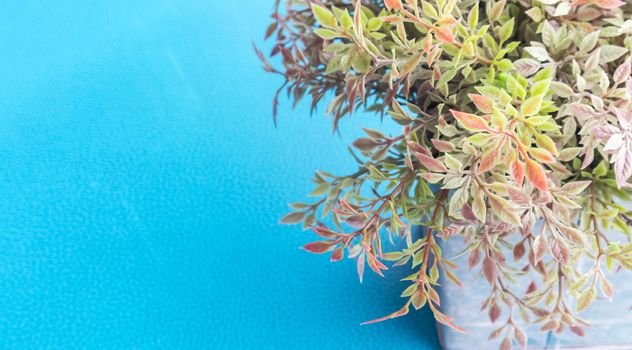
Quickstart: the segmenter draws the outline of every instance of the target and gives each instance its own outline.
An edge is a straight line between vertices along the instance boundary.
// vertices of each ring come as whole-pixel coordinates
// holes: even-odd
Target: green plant
[[[353,158],[360,164],[357,172],[341,176],[319,171],[315,176],[314,203],[292,203],[293,211],[282,219],[283,224],[303,223],[321,238],[303,247],[313,253],[331,253],[331,261],[339,261],[346,255],[357,260],[357,270],[361,280],[365,265],[381,276],[387,268],[385,261],[394,261],[393,266],[409,264],[413,270],[402,296],[406,300],[402,309],[370,323],[404,315],[412,308],[430,307],[438,322],[460,330],[450,317],[439,310],[438,279],[441,272],[455,283],[460,283],[452,271],[456,264],[442,254],[438,239],[466,238],[469,269],[480,268],[491,289],[483,304],[493,322],[504,314],[508,320],[491,336],[502,339],[501,348],[510,348],[512,339],[524,344],[524,333],[513,323],[513,316],[542,324],[542,330],[570,330],[582,336],[587,322],[576,314],[593,302],[599,292],[611,299],[614,289],[603,269],[632,268],[631,212],[619,203],[630,200],[632,165],[632,5],[619,0],[439,0],[435,1],[407,0],[290,0],[278,4],[266,37],[275,40],[271,56],[281,56],[281,68],[276,68],[257,50],[266,70],[286,78],[275,99],[275,121],[278,94],[284,91],[297,103],[307,94],[312,100],[312,109],[328,98],[327,113],[333,116],[334,131],[342,118],[360,108],[387,116],[402,125],[402,135],[390,136],[376,130],[365,129],[366,136],[354,142]],[[511,289],[529,268],[538,271],[542,279],[524,292]],[[385,252],[384,235],[403,238],[408,246],[400,251]],[[426,237],[415,240],[410,236],[413,224],[429,228]],[[591,268],[583,271],[577,263],[583,258],[595,261]],[[329,217],[334,224],[326,227],[316,216]],[[577,298],[576,307],[570,307],[568,298]],[[612,237],[613,230],[621,231],[621,236]]]

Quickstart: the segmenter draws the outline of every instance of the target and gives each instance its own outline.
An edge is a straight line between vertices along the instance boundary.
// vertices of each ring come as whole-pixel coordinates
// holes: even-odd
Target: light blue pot
[[[558,336],[554,332],[540,332],[541,324],[520,324],[521,329],[525,331],[528,338],[526,349],[584,349],[597,350],[632,349],[632,273],[625,270],[609,273],[608,278],[615,287],[615,294],[612,301],[599,297],[591,306],[579,315],[591,322],[592,326],[585,329],[587,335],[580,337],[567,330]],[[490,287],[485,279],[475,271],[467,271],[467,255],[452,260],[460,266],[455,273],[462,283],[462,288],[442,276],[440,282],[441,310],[454,319],[455,323],[467,330],[470,334],[462,334],[438,323],[439,340],[444,350],[497,350],[502,339],[488,340],[489,335],[503,324],[507,316],[507,310],[503,308],[503,316],[493,325],[489,319],[487,311],[481,311],[482,302],[489,295]],[[458,255],[466,246],[460,237],[454,237],[446,242],[441,240],[444,257],[452,257]],[[520,294],[524,293],[531,279],[520,278],[524,285],[513,285],[511,288]],[[520,345],[513,343],[513,349],[520,349]],[[519,321],[520,317],[514,317],[515,321]]]

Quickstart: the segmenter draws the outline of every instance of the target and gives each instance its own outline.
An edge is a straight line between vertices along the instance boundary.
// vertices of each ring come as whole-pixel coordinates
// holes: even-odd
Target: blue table
[[[341,136],[331,135],[330,121],[319,112],[311,119],[305,105],[294,111],[283,101],[278,128],[272,126],[270,101],[280,78],[264,74],[251,48],[251,40],[261,41],[273,0],[233,1],[206,0],[75,1],[42,0],[4,2],[0,14],[0,102],[0,179],[0,348],[122,348],[171,348],[437,349],[434,323],[426,311],[377,325],[359,326],[364,321],[397,309],[406,269],[393,270],[386,280],[369,275],[362,285],[357,281],[352,260],[330,265],[324,256],[311,255],[297,248],[314,237],[298,228],[276,225],[290,201],[303,200],[310,187],[309,178],[316,168],[346,173],[355,169],[345,148],[358,134],[359,126],[380,126],[376,116],[359,115],[342,123]]]

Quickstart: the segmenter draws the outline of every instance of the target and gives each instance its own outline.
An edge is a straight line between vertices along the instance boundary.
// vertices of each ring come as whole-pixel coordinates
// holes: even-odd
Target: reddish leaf
[[[488,130],[488,124],[486,120],[478,116],[472,114],[460,112],[461,111],[450,110],[450,111],[454,117],[458,121],[461,126],[468,130],[473,131],[481,131]]]
[[[402,0],[384,0],[385,5],[388,10],[397,9],[397,10],[401,10],[403,9],[403,5],[401,1]]]
[[[453,323],[453,322],[452,318],[451,318],[446,315],[435,309],[432,309],[433,313],[436,320],[436,321],[449,327],[456,331],[461,332],[459,333],[467,334],[467,331]]]
[[[524,255],[526,251],[525,247],[524,242],[520,242],[514,247],[513,252],[513,256],[515,261],[517,261],[521,259]]]
[[[483,273],[485,277],[490,284],[493,284],[497,276],[498,272],[496,264],[488,257],[484,257],[486,258],[483,261]]]
[[[439,306],[440,306],[441,300],[440,302],[440,298],[438,294],[434,289],[429,286],[428,287],[428,296],[433,303]]]
[[[323,225],[318,225],[320,226],[311,226],[310,229],[315,232],[318,236],[325,238],[329,238],[334,236],[337,234],[336,233],[330,230],[330,229]]]
[[[356,209],[352,206],[346,201],[344,199],[340,199],[339,204],[340,202],[341,207],[346,210],[353,213],[357,213]]]
[[[418,158],[422,165],[428,169],[428,170],[436,172],[445,172],[448,170],[447,169],[443,163],[436,159],[430,156],[420,153],[415,152],[415,156]]]
[[[432,139],[431,141],[437,150],[441,151],[442,152],[450,152],[454,150],[455,148],[454,144],[450,142],[436,139]]]
[[[481,255],[479,249],[475,249],[471,251],[468,257],[468,270],[470,270],[478,264],[480,260]]]
[[[550,243],[550,247],[551,253],[555,259],[559,262],[563,264],[567,264],[570,258],[570,252],[568,248],[564,242],[556,239],[552,239]]]
[[[330,259],[331,262],[336,262],[342,260],[342,259],[344,255],[344,247],[340,247],[333,252]]]
[[[406,315],[409,311],[409,304],[407,303],[403,308],[395,312],[390,314],[383,317],[372,320],[362,323],[362,325],[372,324],[399,317]]]
[[[537,286],[535,282],[533,280],[529,285],[527,289],[526,290],[526,294],[532,293],[533,292],[537,290]]]
[[[442,42],[449,43],[455,43],[455,39],[454,35],[450,29],[451,28],[445,27],[440,27],[435,29],[436,35],[438,40]]]
[[[491,113],[492,111],[493,105],[493,101],[488,97],[483,95],[475,94],[468,94],[469,98],[473,101],[477,108],[484,113]]]
[[[426,35],[424,43],[424,51],[425,53],[429,53],[432,48],[432,33],[430,32]]]
[[[539,190],[545,192],[549,190],[548,184],[548,180],[543,167],[535,161],[528,158],[526,160],[526,176],[528,181],[535,187]]]
[[[525,173],[524,164],[516,157],[511,163],[511,167],[512,175],[516,183],[519,187],[522,187],[524,180],[524,171]]]
[[[363,253],[357,257],[357,271],[359,278],[361,284],[363,280],[364,269],[365,263],[365,254]]]
[[[573,326],[571,327],[570,328],[571,332],[572,332],[577,335],[581,337],[583,337],[585,336],[585,332],[583,328],[577,326]]]
[[[474,213],[472,208],[471,207],[468,203],[465,203],[462,208],[461,213],[465,219],[466,219],[473,222],[477,222],[479,220],[478,219]]]
[[[594,3],[598,6],[605,9],[614,9],[622,6],[626,3],[620,0],[595,0]]]
[[[509,338],[505,338],[501,343],[499,350],[511,350],[512,346],[511,345],[511,341]]]
[[[380,144],[373,139],[371,138],[359,138],[353,142],[352,145],[360,150],[365,151],[369,151],[373,149]]]
[[[436,23],[444,25],[450,25],[454,24],[458,22],[453,16],[449,15],[441,19]]]
[[[542,148],[532,148],[528,150],[530,151],[529,152],[534,159],[542,163],[554,163],[556,160],[554,156],[547,150]]]
[[[308,251],[312,253],[321,254],[326,252],[332,247],[332,243],[326,242],[314,242],[304,245],[301,249]]]
[[[388,268],[373,256],[371,253],[367,253],[367,262],[369,266],[374,272],[382,277],[384,277],[384,275],[381,270],[388,270]]]
[[[498,153],[497,150],[491,150],[484,153],[483,154],[478,167],[478,174],[482,174],[491,170],[496,166]]]
[[[499,318],[501,313],[501,309],[499,305],[496,303],[495,303],[490,307],[489,312],[489,317],[492,323],[495,323],[498,318]]]
[[[527,194],[512,186],[506,185],[505,188],[507,191],[508,195],[512,202],[513,202],[520,205],[526,205],[531,203],[531,197]]]
[[[427,149],[415,142],[411,141],[410,140],[407,144],[408,148],[414,153],[419,153],[427,155],[430,155],[430,153]]]

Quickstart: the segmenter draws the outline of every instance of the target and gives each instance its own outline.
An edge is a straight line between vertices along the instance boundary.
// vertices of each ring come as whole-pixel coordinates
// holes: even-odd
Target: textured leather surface
[[[290,201],[302,200],[309,189],[309,177],[318,167],[340,172],[354,171],[345,149],[360,126],[378,126],[374,117],[357,116],[344,124],[341,137],[332,135],[329,123],[321,114],[310,119],[305,108],[292,112],[284,103],[278,130],[271,125],[270,100],[279,79],[263,73],[251,49],[251,40],[261,38],[273,0],[246,1],[64,1],[41,0],[4,2],[0,14],[0,80],[0,348],[5,349],[185,348],[420,349],[437,348],[434,324],[425,312],[374,326],[359,326],[360,322],[397,310],[405,269],[395,270],[385,281],[370,275],[363,285],[358,283],[352,261],[331,265],[324,256],[312,256],[297,248],[314,237],[295,228],[276,225]]]

